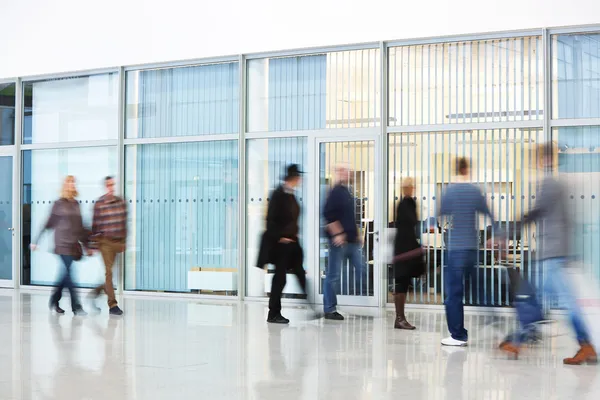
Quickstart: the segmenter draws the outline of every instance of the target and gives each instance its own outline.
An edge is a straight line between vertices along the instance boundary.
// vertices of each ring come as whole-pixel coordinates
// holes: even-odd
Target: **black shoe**
[[[117,306],[116,306],[109,308],[109,314],[112,315],[119,316],[123,315],[123,311]]]
[[[65,312],[65,310],[59,307],[58,303],[51,303],[50,302],[49,307],[51,311],[55,311],[58,314],[64,314]]]
[[[289,320],[285,318],[281,315],[276,315],[278,316],[268,317],[267,321],[268,323],[283,324],[288,324],[289,322]]]
[[[341,321],[345,319],[343,316],[336,311],[335,312],[327,313],[325,313],[324,318],[330,320],[334,320]]]

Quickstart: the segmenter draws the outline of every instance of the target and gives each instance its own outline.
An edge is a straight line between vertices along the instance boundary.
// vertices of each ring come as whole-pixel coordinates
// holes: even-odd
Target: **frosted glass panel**
[[[239,66],[237,62],[168,69],[133,71],[127,73],[126,138],[147,138],[239,133]]]
[[[600,34],[576,34],[572,35],[557,35],[552,37],[552,72],[553,94],[553,118],[600,118]]]
[[[76,177],[81,210],[84,226],[91,227],[93,212],[93,202],[104,193],[103,179],[107,176],[114,176],[117,171],[117,147],[100,147],[96,148],[82,148],[24,151],[23,158],[22,228],[23,232],[23,284],[42,285],[53,285],[63,267],[58,257],[53,254],[54,245],[53,232],[47,231],[38,244],[40,249],[33,253],[28,249],[32,239],[36,237],[47,220],[53,204],[58,198],[65,175],[72,175]],[[74,279],[79,286],[92,287],[104,281],[104,266],[99,254],[91,257],[86,257],[74,264]]]
[[[306,172],[307,162],[307,137],[302,137],[290,138],[256,139],[247,141],[247,180],[246,184],[247,264],[247,295],[254,297],[265,296],[265,273],[256,267],[261,235],[264,230],[269,197],[272,191],[281,183],[284,176],[286,165],[294,163],[300,165]],[[296,191],[297,199],[301,207],[301,213],[299,223],[301,244],[308,245],[308,239],[305,234],[306,224],[306,200],[307,188],[306,179],[303,179],[302,184]]]
[[[590,274],[600,279],[600,227],[600,127],[595,125],[590,127],[576,127],[554,128],[553,133],[553,140],[558,143],[559,176],[568,184],[568,208],[574,223],[574,231],[572,244],[574,252]]]
[[[281,131],[312,130],[330,128],[349,128],[372,127],[379,125],[380,101],[380,59],[378,48],[313,55],[279,58],[249,60],[248,65],[248,132],[267,131]]]
[[[206,292],[215,294],[233,294],[237,293],[238,242],[238,145],[236,140],[188,143],[135,145],[126,147],[126,199],[130,206],[130,238],[126,255],[125,288],[129,290],[154,290],[180,292]]]
[[[28,144],[117,139],[118,133],[118,73],[107,74],[84,77],[57,79],[46,81],[24,83],[24,102],[23,143]]]
[[[543,119],[543,54],[541,37],[532,37],[394,47],[389,49],[389,126],[451,124],[464,123],[537,120]]]

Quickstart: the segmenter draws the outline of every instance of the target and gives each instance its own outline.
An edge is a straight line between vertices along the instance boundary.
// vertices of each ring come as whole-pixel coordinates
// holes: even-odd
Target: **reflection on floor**
[[[197,301],[138,297],[124,299],[121,303],[126,313],[122,318],[109,318],[105,310],[99,315],[76,319],[69,313],[61,317],[48,314],[47,295],[11,292],[0,293],[1,342],[0,353],[0,399],[137,399],[141,400],[168,399],[404,399],[597,399],[600,394],[599,369],[595,367],[564,367],[560,360],[574,352],[575,344],[562,322],[548,328],[542,344],[529,350],[520,361],[508,360],[494,351],[500,337],[512,327],[514,320],[511,315],[467,315],[471,338],[470,347],[463,349],[442,349],[438,342],[445,334],[444,313],[437,311],[413,311],[408,317],[419,329],[413,332],[393,331],[391,310],[341,309],[348,317],[345,322],[308,320],[308,310],[294,307],[284,308],[284,315],[293,321],[289,326],[266,325],[266,305],[257,303],[206,303]]]

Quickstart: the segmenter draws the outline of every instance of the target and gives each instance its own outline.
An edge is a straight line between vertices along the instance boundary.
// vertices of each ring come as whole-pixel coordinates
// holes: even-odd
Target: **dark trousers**
[[[295,242],[286,244],[278,243],[275,252],[275,272],[272,282],[269,303],[269,317],[278,316],[281,312],[281,298],[283,290],[286,284],[286,275],[288,271],[294,273],[298,279],[303,292],[306,293],[306,275],[302,265],[302,250],[299,244]]]
[[[53,305],[57,305],[62,297],[62,292],[65,288],[69,290],[71,302],[72,310],[74,311],[80,309],[81,307],[77,293],[76,294],[74,283],[71,276],[71,267],[74,260],[73,256],[65,255],[59,255],[65,267],[65,270],[57,286],[53,292],[51,296],[50,303]]]
[[[468,341],[468,333],[464,326],[464,310],[463,301],[464,285],[465,279],[468,279],[473,271],[477,260],[477,250],[455,250],[448,252],[448,263],[444,270],[445,292],[445,306],[448,329],[452,337],[457,340]]]

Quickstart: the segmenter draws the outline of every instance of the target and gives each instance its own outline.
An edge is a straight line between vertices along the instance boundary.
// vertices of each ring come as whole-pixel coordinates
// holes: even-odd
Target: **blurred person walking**
[[[281,298],[286,282],[286,276],[288,271],[295,274],[304,293],[307,293],[306,286],[306,273],[303,267],[303,251],[298,239],[299,229],[298,221],[301,211],[300,206],[295,196],[295,189],[300,185],[302,172],[297,164],[292,164],[287,167],[283,183],[271,193],[266,219],[266,230],[262,236],[259,254],[256,267],[263,269],[266,264],[274,264],[275,272],[272,281],[267,322],[272,323],[285,324],[290,323],[288,319],[281,315]]]
[[[88,315],[83,309],[77,295],[71,273],[72,263],[82,258],[84,249],[81,245],[87,245],[90,233],[84,228],[79,204],[76,199],[78,195],[75,177],[70,175],[65,178],[59,199],[54,202],[49,218],[37,238],[30,246],[32,251],[38,250],[37,244],[43,233],[50,229],[54,229],[54,252],[60,257],[65,269],[59,282],[52,294],[49,303],[50,309],[60,314],[65,312],[59,305],[63,289],[69,289],[72,310],[75,315],[82,316]]]
[[[442,196],[439,214],[440,217],[450,217],[451,229],[449,233],[449,239],[446,245],[448,250],[447,263],[444,269],[445,295],[445,306],[447,323],[451,336],[442,340],[442,345],[451,346],[466,346],[468,342],[468,332],[464,326],[464,307],[463,303],[464,283],[471,275],[477,262],[477,252],[479,247],[478,226],[477,216],[481,213],[490,217],[494,227],[494,218],[479,187],[469,182],[470,172],[470,164],[467,158],[458,158],[456,168],[458,175],[458,181],[450,184],[446,191]]]
[[[412,178],[405,178],[402,183],[402,189],[403,199],[397,204],[395,223],[396,235],[394,241],[394,269],[395,285],[393,294],[396,314],[394,328],[397,329],[414,330],[416,328],[408,322],[405,315],[405,305],[409,286],[412,278],[420,276],[424,273],[425,269],[421,245],[417,242],[416,228],[418,223],[417,212],[417,204],[413,197],[415,188],[414,182]]]
[[[336,183],[329,193],[324,206],[323,215],[326,222],[326,232],[329,238],[329,257],[323,289],[323,297],[325,318],[332,320],[344,320],[343,316],[337,311],[337,299],[336,292],[340,282],[340,276],[343,262],[347,260],[353,265],[361,285],[359,292],[366,295],[367,274],[362,249],[362,243],[356,219],[356,212],[355,201],[346,183],[350,176],[349,168],[342,164],[335,167],[335,175]]]
[[[538,159],[538,168],[543,171],[544,177],[540,183],[535,207],[523,218],[523,223],[537,223],[538,249],[538,264],[537,272],[541,286],[537,291],[538,300],[539,304],[546,304],[544,297],[554,296],[559,300],[559,304],[567,310],[570,322],[580,346],[579,350],[574,357],[564,359],[563,364],[578,365],[586,363],[597,364],[597,354],[591,343],[591,339],[576,297],[577,288],[572,288],[565,269],[568,265],[568,258],[570,254],[569,244],[572,233],[571,223],[569,219],[564,187],[553,175],[555,155],[553,143],[539,145],[537,153]],[[500,346],[500,350],[517,357],[520,350],[520,343],[505,341]]]
[[[105,292],[108,298],[109,315],[122,315],[123,311],[119,307],[116,299],[113,282],[113,268],[117,255],[125,251],[127,234],[127,207],[125,201],[121,198],[115,195],[115,179],[111,176],[107,176],[104,180],[106,194],[101,197],[95,202],[92,229],[93,246],[97,248],[101,254],[105,267],[105,281],[92,292],[92,300],[94,301],[100,296],[102,292]],[[95,307],[97,311],[101,310],[97,307]]]

